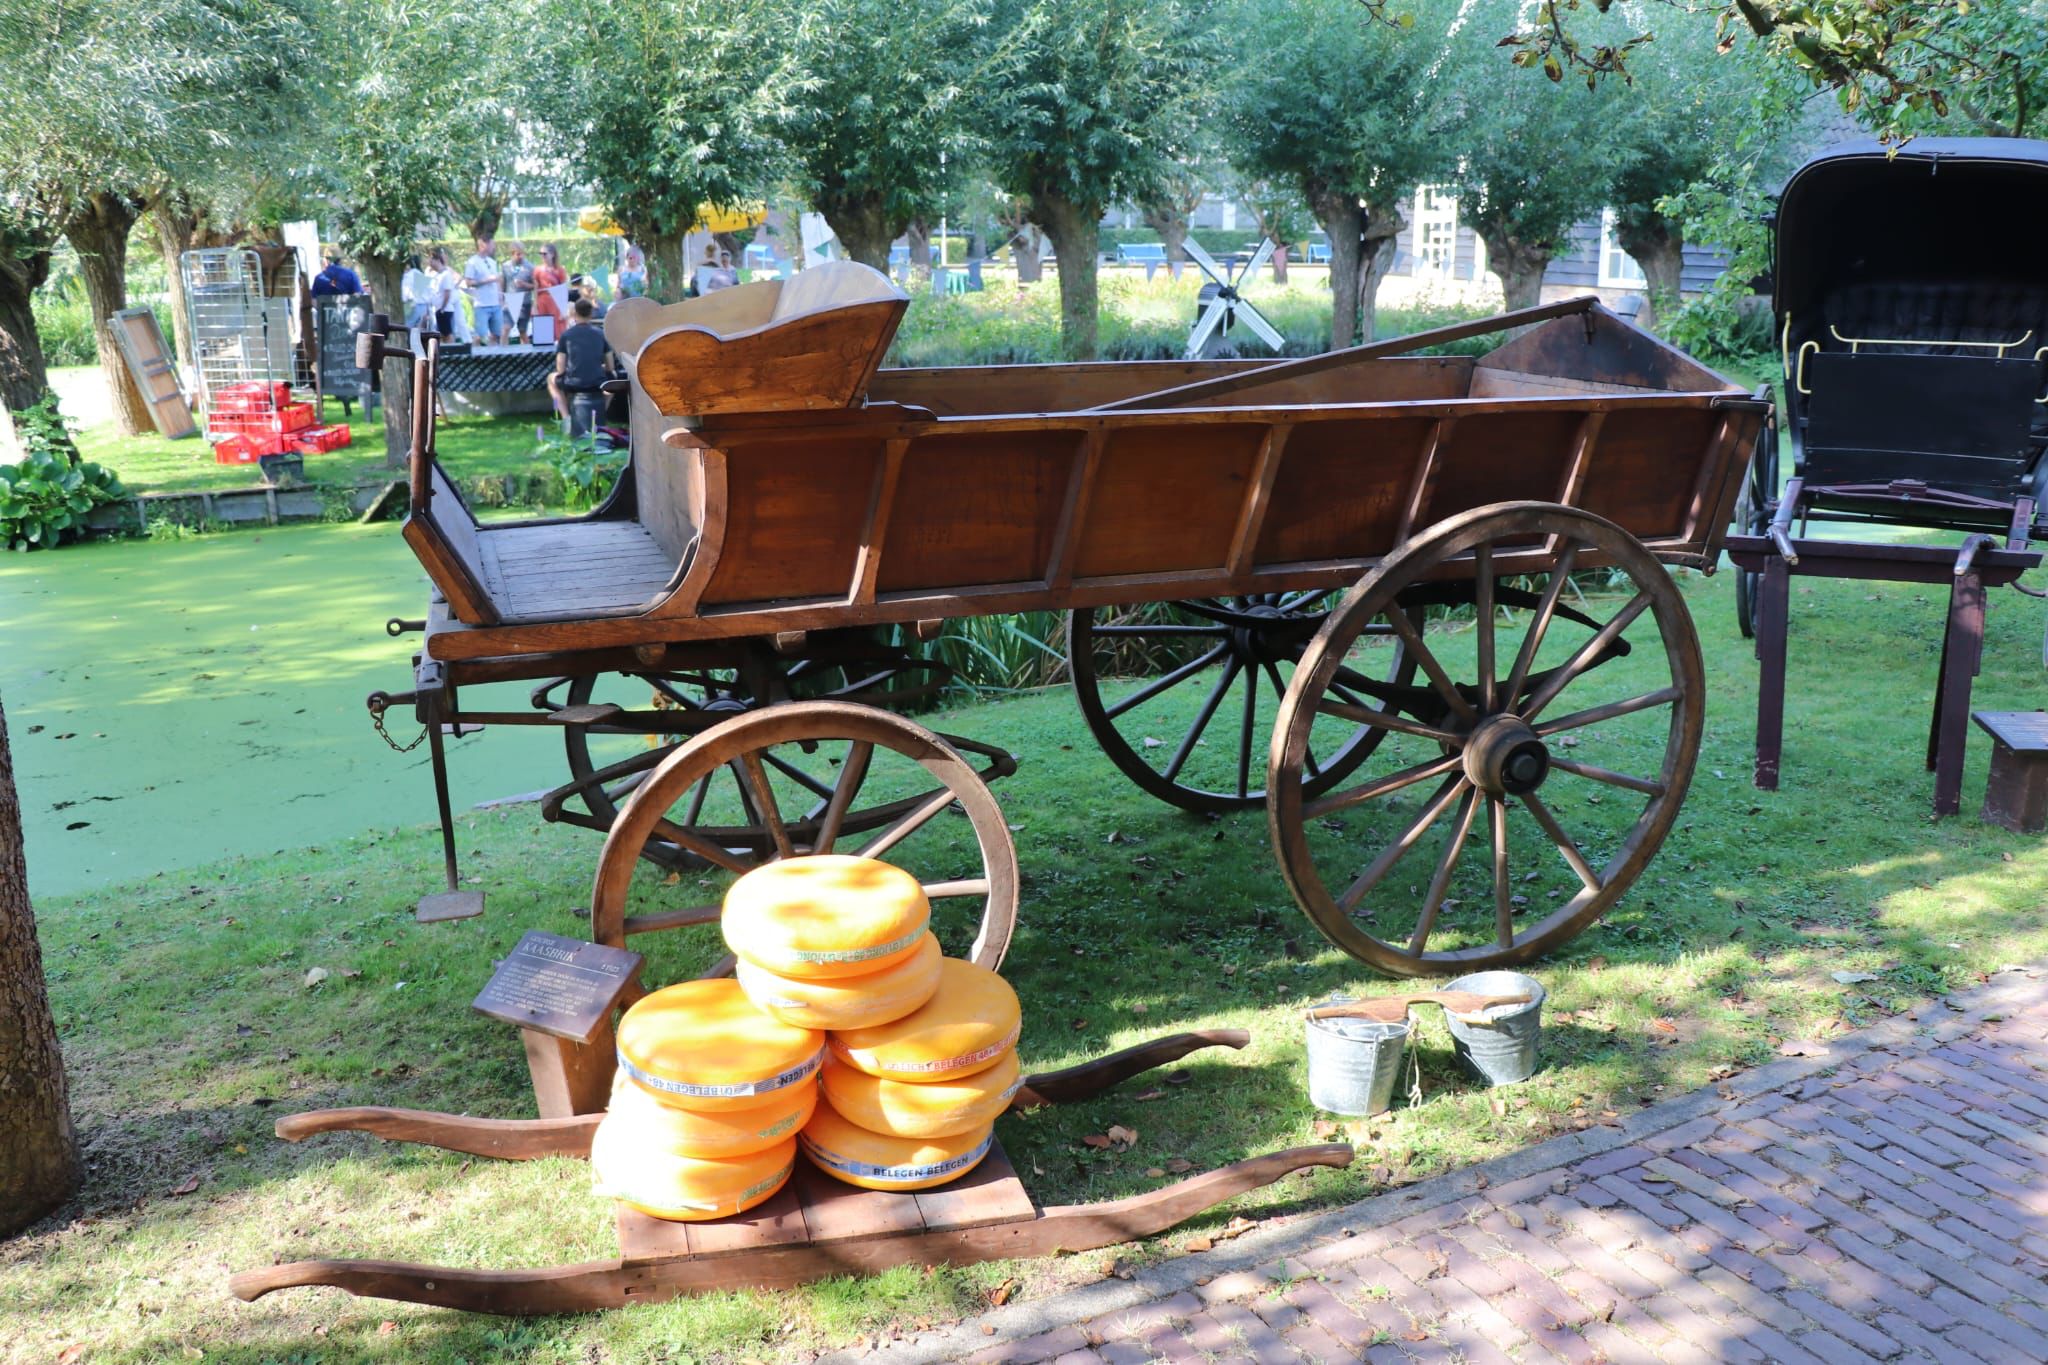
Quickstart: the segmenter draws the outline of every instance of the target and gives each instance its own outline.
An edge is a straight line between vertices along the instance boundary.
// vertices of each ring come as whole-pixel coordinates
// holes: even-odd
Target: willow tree
[[[916,222],[934,221],[973,141],[964,115],[964,85],[973,79],[977,40],[987,20],[987,0],[944,0],[917,8],[917,39],[908,42],[899,24],[904,8],[895,0],[802,0],[789,16],[787,86],[769,124],[788,152],[795,180],[811,207],[825,218],[849,257],[885,271],[892,242]]]
[[[1192,0],[1009,0],[998,9],[990,55],[976,87],[977,124],[986,140],[984,156],[992,180],[1025,203],[1029,220],[1043,229],[1054,247],[1061,295],[1062,353],[1070,359],[1092,359],[1096,350],[1098,225],[1110,204],[1151,199],[1174,166],[1188,159],[1192,137],[1201,120],[1205,90],[1219,68],[1222,56],[1208,7]]]
[[[51,1014],[27,884],[20,811],[6,732],[4,706],[0,706],[0,1238],[13,1234],[61,1204],[77,1185],[78,1163],[62,1059]]]
[[[1258,59],[1237,64],[1221,91],[1222,134],[1232,165],[1243,177],[1283,182],[1296,189],[1328,236],[1333,313],[1329,340],[1333,349],[1373,338],[1376,290],[1392,262],[1395,240],[1404,224],[1401,208],[1421,185],[1449,173],[1458,147],[1436,93],[1435,68],[1456,4],[1450,0],[1419,0],[1397,13],[1374,13],[1352,0],[1236,0],[1226,24]]]
[[[781,171],[782,153],[773,126],[790,78],[780,8],[763,2],[729,6],[709,0],[534,0],[532,69],[537,73],[521,96],[569,178],[590,187],[615,222],[645,253],[652,297],[679,298],[686,285],[685,239],[706,207],[728,209],[765,198]]]

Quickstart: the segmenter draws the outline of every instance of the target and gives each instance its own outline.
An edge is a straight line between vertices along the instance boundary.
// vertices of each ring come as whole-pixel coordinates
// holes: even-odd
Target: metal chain
[[[429,737],[427,727],[423,726],[419,735],[408,744],[401,746],[390,736],[384,722],[384,710],[380,708],[372,711],[373,726],[377,733],[394,752],[402,754],[407,753],[415,749]]]

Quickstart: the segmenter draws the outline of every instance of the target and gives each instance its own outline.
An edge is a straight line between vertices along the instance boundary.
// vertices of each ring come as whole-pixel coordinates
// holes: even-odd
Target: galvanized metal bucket
[[[1318,1110],[1348,1116],[1366,1116],[1385,1112],[1390,1106],[1412,1027],[1412,1020],[1390,1023],[1354,1018],[1306,1019],[1309,1098]],[[1353,1003],[1350,997],[1338,996],[1322,1003],[1331,1005]]]
[[[1513,1084],[1528,1080],[1537,1068],[1541,1009],[1546,993],[1538,980],[1518,972],[1499,970],[1471,974],[1450,982],[1446,989],[1492,995],[1526,995],[1532,998],[1525,1004],[1497,1006],[1466,1017],[1446,1010],[1446,1019],[1458,1058],[1493,1086]]]

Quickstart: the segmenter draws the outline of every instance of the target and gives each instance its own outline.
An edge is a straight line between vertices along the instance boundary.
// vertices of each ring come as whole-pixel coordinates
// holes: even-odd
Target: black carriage
[[[1738,613],[1743,633],[1756,635],[1761,666],[1756,783],[1777,787],[1791,575],[1949,584],[1951,598],[1927,754],[1938,815],[1958,810],[1971,680],[1979,668],[1985,589],[2013,583],[2042,556],[2033,548],[2047,494],[2048,257],[2039,238],[2048,213],[2048,142],[1987,138],[1918,139],[1900,148],[1862,141],[1835,146],[1800,166],[1782,188],[1775,222],[1774,319],[1784,373],[1782,416],[1760,444],[1728,550],[1739,568]],[[1958,533],[1960,544],[1853,533],[1821,540],[1808,535],[1814,521]],[[1780,488],[1780,432],[1791,445],[1792,474]]]

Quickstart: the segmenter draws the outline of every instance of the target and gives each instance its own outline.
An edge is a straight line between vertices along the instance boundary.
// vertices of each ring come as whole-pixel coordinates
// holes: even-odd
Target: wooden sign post
[[[527,932],[499,966],[472,1005],[478,1012],[520,1027],[541,1118],[556,1118],[605,1111],[616,1059],[611,1014],[644,962],[640,954],[535,930]]]

